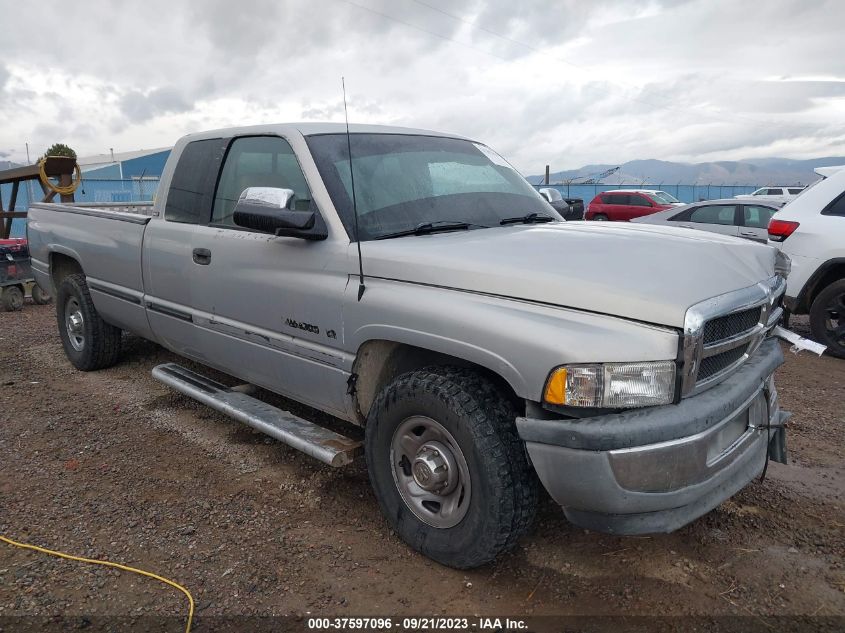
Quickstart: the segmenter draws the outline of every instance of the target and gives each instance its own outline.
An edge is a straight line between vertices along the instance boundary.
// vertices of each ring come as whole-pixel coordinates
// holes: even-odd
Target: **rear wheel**
[[[36,284],[32,286],[31,294],[33,302],[39,305],[43,305],[48,304],[52,301],[52,296],[46,291],[42,289],[39,285]]]
[[[810,326],[814,337],[818,341],[828,346],[828,352],[834,356],[845,358],[845,278],[829,285],[817,295],[812,304],[810,311]]]
[[[17,286],[7,286],[3,291],[1,301],[4,310],[9,312],[22,310],[24,301],[24,295],[22,290]]]
[[[473,370],[448,367],[436,367],[416,371],[400,376],[383,390],[371,408],[366,429],[365,448],[370,479],[383,513],[397,534],[414,549],[445,565],[460,568],[472,568],[490,562],[499,554],[513,547],[531,525],[537,506],[538,483],[515,428],[516,409],[489,380]]]
[[[592,217],[593,221],[608,221],[608,217],[606,215],[602,214],[597,214]]]
[[[56,308],[59,333],[67,357],[76,368],[85,371],[97,370],[114,365],[120,356],[121,330],[103,321],[97,312],[92,300],[84,275],[80,274],[73,274],[65,277],[59,287],[57,294]]]

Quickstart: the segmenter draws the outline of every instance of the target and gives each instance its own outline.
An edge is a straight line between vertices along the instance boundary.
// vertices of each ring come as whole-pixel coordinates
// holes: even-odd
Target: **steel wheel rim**
[[[825,309],[825,315],[824,326],[831,341],[838,345],[845,345],[845,292],[833,297]]]
[[[391,468],[395,485],[407,507],[423,522],[435,528],[443,529],[454,527],[466,516],[471,498],[471,484],[468,465],[458,443],[447,429],[433,419],[423,416],[411,416],[398,425],[391,440],[390,453]]]
[[[77,351],[82,351],[85,345],[84,330],[84,320],[78,300],[72,296],[65,304],[65,324],[69,340],[73,348]]]

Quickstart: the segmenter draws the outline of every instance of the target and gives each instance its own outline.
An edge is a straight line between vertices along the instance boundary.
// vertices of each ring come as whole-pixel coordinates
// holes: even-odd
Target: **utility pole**
[[[549,185],[550,181],[550,166],[547,164],[545,167],[545,178],[544,183],[545,185]]]

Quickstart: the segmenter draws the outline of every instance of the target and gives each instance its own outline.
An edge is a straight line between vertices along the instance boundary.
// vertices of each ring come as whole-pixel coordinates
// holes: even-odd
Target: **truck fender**
[[[629,362],[673,359],[677,357],[678,333],[674,329],[635,322],[617,317],[465,291],[370,278],[364,300],[358,304],[354,297],[344,307],[344,343],[357,352],[352,368],[360,413],[365,414],[370,400],[386,382],[400,373],[432,364],[454,364],[481,368],[521,400],[539,402],[549,372],[557,366],[568,363]]]

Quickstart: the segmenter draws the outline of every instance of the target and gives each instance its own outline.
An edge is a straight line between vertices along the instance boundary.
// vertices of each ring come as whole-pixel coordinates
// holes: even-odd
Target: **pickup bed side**
[[[80,205],[45,203],[35,203],[29,210],[27,231],[32,250],[33,272],[38,283],[53,290],[54,295],[64,275],[73,272],[84,272],[97,309],[106,322],[148,338],[152,338],[142,301],[144,287],[140,264],[145,228],[150,219],[152,205]]]

